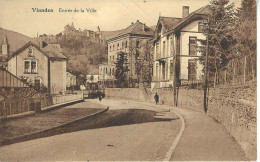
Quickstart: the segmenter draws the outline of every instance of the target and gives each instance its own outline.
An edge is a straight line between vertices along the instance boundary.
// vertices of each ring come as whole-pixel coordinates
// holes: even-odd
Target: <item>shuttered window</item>
[[[194,56],[198,55],[197,54],[197,37],[189,37],[189,55]]]

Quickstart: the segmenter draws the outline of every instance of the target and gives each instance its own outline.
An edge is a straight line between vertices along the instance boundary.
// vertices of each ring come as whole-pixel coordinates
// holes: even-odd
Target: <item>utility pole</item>
[[[208,82],[208,54],[209,38],[209,19],[208,17],[207,28],[207,35],[206,40],[207,38],[206,49],[205,63],[205,67],[204,82],[204,110],[206,114],[207,112],[207,108],[208,110],[207,103],[207,94],[208,84],[207,86]]]

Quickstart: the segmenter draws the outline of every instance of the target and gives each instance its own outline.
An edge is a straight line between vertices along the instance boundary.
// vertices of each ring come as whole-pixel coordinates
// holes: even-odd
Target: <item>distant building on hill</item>
[[[78,35],[85,36],[89,37],[89,39],[96,42],[105,43],[105,39],[100,30],[100,28],[98,25],[97,30],[98,31],[94,31],[85,29],[81,31],[81,29],[79,29],[77,30],[74,26],[73,21],[71,25],[67,24],[64,28],[63,35],[70,36],[74,36]]]

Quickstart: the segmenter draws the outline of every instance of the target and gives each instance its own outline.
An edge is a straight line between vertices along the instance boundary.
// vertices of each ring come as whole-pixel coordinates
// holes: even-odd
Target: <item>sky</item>
[[[112,31],[125,28],[137,20],[149,26],[156,25],[159,16],[180,17],[182,16],[182,6],[189,6],[190,13],[199,8],[208,4],[209,4],[209,0],[36,0],[0,0],[0,27],[21,33],[30,37],[36,37],[38,32],[39,35],[44,34],[57,34],[63,31],[65,25],[70,24],[73,22],[76,29],[84,30],[85,29],[96,31],[98,25],[102,31]],[[79,10],[83,9],[85,12],[59,12],[59,8],[66,9],[70,9],[74,11],[75,8]],[[53,12],[33,12],[33,8],[43,9],[47,8],[53,10]],[[86,12],[86,8],[93,9],[97,12]],[[240,0],[232,0],[237,6],[240,4]]]

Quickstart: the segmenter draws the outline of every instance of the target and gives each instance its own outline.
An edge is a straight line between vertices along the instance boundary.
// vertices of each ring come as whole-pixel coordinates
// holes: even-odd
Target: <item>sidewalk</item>
[[[17,118],[18,119],[7,120],[0,123],[0,144],[5,143],[5,141],[9,141],[13,139],[18,138],[46,130],[50,129],[67,124],[74,121],[105,109],[104,105],[98,104],[94,104],[87,101],[68,106],[57,109],[35,114],[33,115]]]
[[[192,110],[168,106],[164,105],[159,106],[163,108],[169,109],[182,115],[185,121],[185,128],[181,138],[176,147],[171,157],[171,161],[232,161],[243,161],[247,160],[242,149],[231,135],[228,134],[223,125],[217,122],[212,118],[203,113],[197,112]]]

